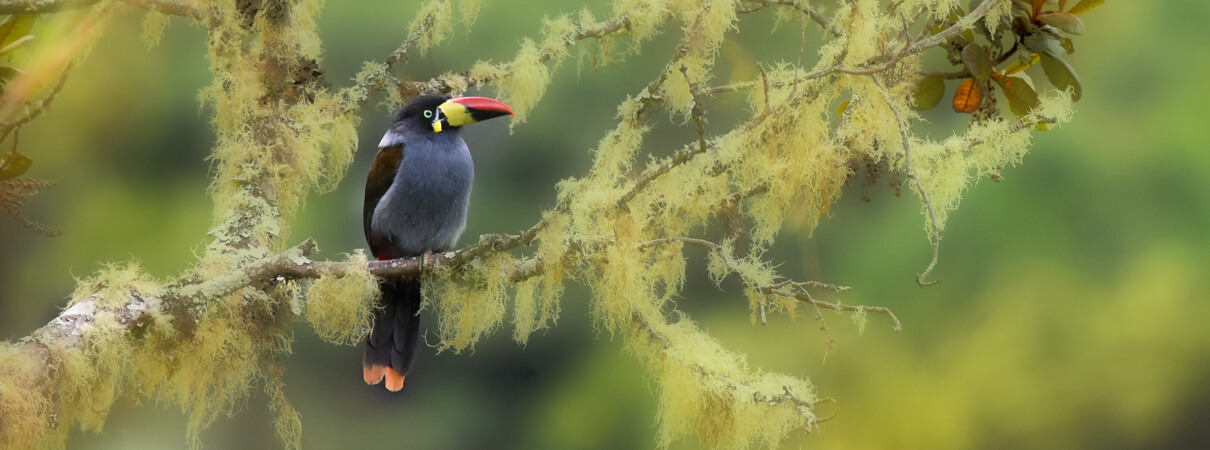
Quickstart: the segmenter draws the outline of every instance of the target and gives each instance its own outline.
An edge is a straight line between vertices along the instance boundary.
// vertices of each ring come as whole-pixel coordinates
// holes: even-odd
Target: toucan
[[[483,97],[450,97],[441,93],[418,96],[396,113],[382,140],[367,177],[363,215],[364,232],[373,256],[380,260],[419,256],[424,260],[434,253],[445,252],[452,248],[465,228],[474,171],[472,158],[467,145],[459,134],[461,126],[513,113],[503,102]],[[415,360],[420,337],[419,314],[421,303],[421,280],[417,277],[408,279],[385,277],[379,281],[381,296],[374,315],[372,331],[367,338],[363,360],[363,378],[368,385],[375,385],[385,380],[385,387],[392,392],[400,390]]]

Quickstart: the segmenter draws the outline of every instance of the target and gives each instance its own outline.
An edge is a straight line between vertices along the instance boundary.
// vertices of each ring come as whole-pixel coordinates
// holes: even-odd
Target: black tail
[[[385,378],[385,385],[391,392],[400,390],[416,356],[419,339],[419,317],[418,313],[421,301],[421,285],[419,279],[398,279],[388,278],[380,282],[381,297],[380,302],[381,308],[376,310],[373,328],[367,340],[363,361],[363,376],[366,383],[372,385],[377,384]]]

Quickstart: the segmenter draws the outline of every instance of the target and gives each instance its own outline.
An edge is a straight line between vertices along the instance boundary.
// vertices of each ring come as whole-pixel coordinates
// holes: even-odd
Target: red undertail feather
[[[386,374],[387,366],[379,365],[374,365],[370,366],[363,366],[363,378],[366,384],[371,385],[375,385],[381,382]]]
[[[385,387],[392,392],[397,392],[403,387],[406,376],[400,374],[390,367],[386,367],[385,374]]]

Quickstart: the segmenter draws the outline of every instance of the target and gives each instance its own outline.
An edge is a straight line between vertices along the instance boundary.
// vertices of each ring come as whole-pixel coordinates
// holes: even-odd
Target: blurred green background
[[[787,276],[854,286],[852,293],[827,298],[892,307],[905,323],[903,332],[892,332],[885,317],[873,315],[863,335],[846,315],[826,315],[837,345],[830,352],[809,313],[795,320],[776,315],[764,326],[753,325],[738,286],[730,281],[719,291],[703,276],[701,254],[691,249],[690,281],[678,305],[729,348],[747,353],[751,366],[812,378],[822,394],[838,401],[820,406],[820,416],[836,415],[813,432],[793,435],[785,448],[1210,448],[1210,275],[1210,134],[1207,123],[1210,35],[1204,31],[1210,3],[1189,0],[1169,2],[1113,2],[1086,15],[1087,29],[1070,61],[1083,77],[1085,95],[1073,123],[1037,136],[1024,165],[1004,170],[1005,182],[980,181],[949,220],[934,288],[918,288],[912,278],[928,263],[929,250],[917,199],[877,185],[864,203],[860,186],[851,187],[813,235],[788,227],[770,256]],[[169,277],[192,265],[209,224],[207,153],[214,138],[195,95],[208,81],[202,29],[175,18],[160,45],[150,49],[139,39],[143,12],[128,10],[119,15],[48,113],[21,132],[21,148],[36,161],[28,176],[58,180],[60,185],[29,200],[26,211],[64,234],[47,239],[0,217],[0,339],[17,339],[45,323],[64,304],[77,278],[93,273],[103,262],[137,260],[158,276]],[[424,353],[403,392],[393,395],[360,382],[361,348],[324,344],[300,321],[286,379],[288,394],[303,417],[305,447],[350,448],[372,445],[412,448],[616,449],[654,447],[655,387],[617,339],[592,330],[582,288],[570,287],[558,326],[517,346],[507,326],[466,355]],[[617,102],[640,89],[663,67],[680,32],[674,28],[644,46],[643,55],[597,70],[566,60],[530,121],[509,132],[506,121],[492,121],[465,131],[478,166],[466,243],[482,233],[520,231],[553,203],[553,183],[587,170],[591,149],[612,123]],[[537,37],[542,16],[577,12],[578,4],[550,1],[488,3],[469,36],[459,24],[447,44],[401,67],[413,79],[467,67],[477,59],[510,60],[523,36]],[[399,44],[418,3],[381,1],[330,2],[322,17],[327,80],[342,87],[365,60],[380,60]],[[359,215],[363,177],[390,111],[371,105],[364,108],[358,159],[336,192],[311,196],[289,241],[316,237],[327,259],[363,246]],[[809,26],[804,54],[796,24],[772,32],[771,12],[743,16],[736,42],[723,50],[718,81],[752,76],[751,61],[812,61],[820,30]],[[127,404],[116,409],[102,434],[75,434],[70,447],[101,449],[184,448],[184,417],[169,406]],[[277,448],[264,398],[258,391],[236,417],[220,419],[202,438],[209,448]],[[661,153],[693,138],[694,132],[657,113],[647,148]],[[717,131],[746,115],[746,104],[734,94],[710,100],[708,116]],[[943,108],[927,113],[929,135],[939,138],[966,121]],[[608,15],[608,5],[592,4],[599,18]],[[692,438],[674,447],[697,448]]]

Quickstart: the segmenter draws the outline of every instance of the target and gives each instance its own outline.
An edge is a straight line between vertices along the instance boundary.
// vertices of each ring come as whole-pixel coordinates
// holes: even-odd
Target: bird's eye
[[[425,110],[424,113],[424,117],[427,118],[431,118],[433,115],[433,111],[429,110]]]

